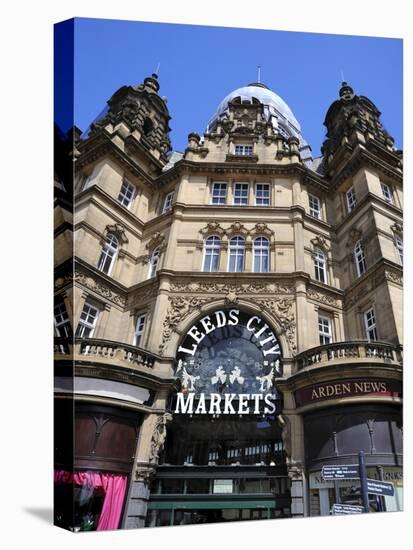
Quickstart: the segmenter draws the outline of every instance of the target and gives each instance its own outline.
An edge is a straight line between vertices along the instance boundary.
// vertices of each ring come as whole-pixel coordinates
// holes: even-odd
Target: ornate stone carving
[[[293,481],[300,481],[302,480],[303,472],[303,467],[301,463],[295,463],[288,466],[288,475],[292,482]]]
[[[215,234],[216,235],[220,236],[222,238],[223,235],[225,235],[225,231],[217,221],[214,221],[210,222],[203,228],[199,231],[203,236],[204,237]]]
[[[385,274],[385,278],[388,280],[401,286],[403,286],[403,279],[402,275],[400,275],[392,271],[386,271]]]
[[[172,415],[166,412],[163,414],[158,416],[156,420],[151,440],[150,448],[149,461],[150,464],[157,464],[158,462],[159,454],[162,450],[164,446],[166,438],[167,431],[166,427],[168,423],[172,420]]]
[[[209,282],[181,282],[171,283],[170,292],[183,293],[191,293],[226,294],[233,290],[237,295],[244,294],[267,294],[271,295],[278,294],[294,294],[294,286],[289,282],[261,283],[241,283],[237,284]]]
[[[58,289],[74,282],[81,286],[93,291],[106,300],[111,302],[121,307],[125,307],[126,301],[126,296],[113,290],[107,286],[97,281],[93,278],[80,271],[75,271],[73,276],[70,274],[58,278],[55,283],[55,288]]]
[[[391,228],[392,232],[396,235],[401,235],[399,236],[403,237],[403,224],[397,222],[391,226]]]
[[[202,305],[211,300],[207,298],[202,299],[188,296],[180,296],[178,297],[169,297],[170,304],[168,308],[166,317],[164,323],[162,338],[162,340],[159,346],[159,354],[163,355],[166,345],[170,338],[172,333],[176,328],[177,326],[184,318],[195,310],[199,310],[202,306]]]
[[[249,232],[245,227],[240,221],[235,221],[235,222],[231,224],[231,225],[227,231],[227,235],[229,236],[240,235],[244,237],[244,238],[248,236]]]
[[[148,484],[151,480],[155,474],[156,472],[155,468],[143,466],[140,466],[136,468],[134,477],[136,482],[142,482],[146,484]]]
[[[235,292],[230,290],[225,298],[225,304],[226,306],[233,305],[238,303],[238,298]]]
[[[114,224],[112,225],[107,225],[105,229],[105,238],[106,238],[108,234],[114,234],[120,243],[121,244],[126,244],[128,241],[124,227],[120,224]]]
[[[328,305],[337,306],[337,300],[332,296],[331,295],[320,292],[317,291],[311,288],[310,287],[307,291],[307,297],[314,300]]]
[[[330,248],[325,237],[321,235],[317,235],[315,238],[311,239],[311,243],[313,244],[314,248],[319,248],[325,251],[329,251],[331,249]]]
[[[263,309],[268,311],[276,316],[281,326],[282,331],[285,335],[290,345],[293,355],[295,354],[297,348],[296,343],[296,327],[294,307],[294,300],[292,299],[282,298],[284,299],[264,299],[256,300],[256,303],[262,307]]]
[[[150,253],[157,248],[163,245],[166,237],[159,232],[156,232],[149,241],[146,245],[146,248]]]
[[[274,234],[274,232],[273,231],[269,229],[267,224],[263,222],[258,222],[251,231],[251,235],[255,237],[255,236],[262,235],[266,236],[270,239]]]
[[[361,239],[362,235],[361,231],[355,228],[352,228],[349,233],[348,238],[346,245],[348,247],[353,247],[357,241]]]

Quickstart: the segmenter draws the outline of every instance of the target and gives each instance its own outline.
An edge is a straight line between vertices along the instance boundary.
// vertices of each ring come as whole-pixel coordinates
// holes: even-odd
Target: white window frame
[[[255,205],[262,207],[267,207],[271,205],[271,191],[270,184],[266,183],[256,183],[255,192]],[[261,189],[258,188],[261,187]]]
[[[203,261],[202,265],[204,272],[219,272],[219,265],[221,246],[221,240],[219,236],[215,235],[210,235],[204,240]],[[216,269],[212,269],[215,263],[216,261]]]
[[[153,250],[151,254],[149,268],[148,275],[148,279],[152,278],[155,276],[159,266],[160,252],[160,248],[158,247]]]
[[[98,307],[87,302],[85,302],[80,317],[76,332],[76,337],[92,338],[94,334],[100,313],[100,309]],[[87,336],[84,336],[84,332],[89,329],[90,331]],[[81,319],[83,315],[85,318]]]
[[[233,206],[248,206],[249,192],[249,183],[245,182],[235,182],[233,192]]]
[[[119,245],[118,240],[113,233],[109,233],[106,237],[106,240],[101,250],[97,266],[98,270],[108,275],[110,275],[112,271],[114,263],[118,253]],[[106,270],[105,269],[108,260],[110,261]]]
[[[126,179],[123,179],[120,191],[117,199],[119,203],[123,206],[128,209],[130,208],[134,199],[136,195],[136,187]]]
[[[381,188],[384,199],[388,204],[393,204],[393,200],[392,191],[390,186],[382,182],[381,183]]]
[[[332,325],[331,318],[321,314],[318,314],[318,330],[320,345],[326,345],[332,343],[333,341]],[[323,341],[328,340],[329,341]]]
[[[253,154],[253,145],[249,144],[237,144],[235,145],[234,154],[237,156],[252,156]]]
[[[168,212],[172,210],[172,206],[174,195],[174,191],[170,191],[172,192],[167,193],[164,199],[162,213],[164,213]]]
[[[135,325],[135,328],[133,340],[133,345],[137,347],[142,347],[140,344],[142,343],[145,330],[146,322],[146,314],[142,314],[137,317]]]
[[[255,238],[253,242],[253,272],[266,273],[270,271],[270,243],[267,237],[260,236]],[[265,261],[266,258],[267,269],[263,269]],[[257,265],[258,262],[258,269],[256,269]]]
[[[325,284],[328,284],[327,260],[325,253],[319,249],[314,250],[314,271],[316,280]]]
[[[363,316],[364,320],[364,325],[366,337],[369,341],[378,341],[377,330],[377,326],[375,312],[373,306],[371,308],[364,312]]]
[[[58,301],[54,307],[54,319],[55,335],[59,337],[68,337],[72,335],[72,330],[70,320],[66,308],[64,301]]]
[[[321,219],[321,200],[316,195],[310,194],[308,195],[309,205],[309,215],[317,219]]]
[[[231,238],[229,242],[228,266],[227,271],[230,272],[243,272],[245,269],[245,239],[238,235]],[[237,269],[238,268],[238,259],[242,257],[242,264],[241,269]],[[234,267],[237,268],[233,270],[230,269],[231,265],[231,259],[234,259]]]
[[[212,186],[211,195],[211,205],[226,205],[227,199],[228,182],[213,182]]]
[[[357,201],[355,191],[353,186],[347,190],[346,195],[346,200],[348,213],[352,212],[354,209],[356,205]]]
[[[361,242],[361,240],[358,240],[355,244],[353,251],[354,259],[356,267],[358,277],[359,277],[365,273],[367,269],[367,266],[365,257],[364,248]]]
[[[402,266],[403,266],[404,255],[403,252],[403,240],[401,237],[397,236],[395,238],[395,247],[398,254],[399,261]]]

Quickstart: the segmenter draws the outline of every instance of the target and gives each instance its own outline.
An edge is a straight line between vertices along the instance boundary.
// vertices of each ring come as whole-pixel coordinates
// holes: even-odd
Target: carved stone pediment
[[[217,221],[214,221],[210,222],[203,228],[199,231],[203,236],[204,237],[211,235],[217,235],[221,237],[221,239],[224,234],[225,236],[225,231]]]
[[[119,224],[115,224],[111,225],[107,225],[105,229],[105,238],[106,238],[108,234],[113,234],[118,240],[120,244],[124,244],[128,243],[128,238],[127,238],[125,230],[123,226]]]
[[[146,245],[146,249],[150,252],[151,252],[160,246],[164,245],[165,240],[165,236],[163,235],[159,232],[156,232],[152,237]]]
[[[317,235],[315,238],[311,239],[311,243],[313,244],[314,248],[318,248],[324,250],[324,251],[328,251],[331,249],[330,248],[327,241],[325,237],[321,235]]]
[[[240,221],[235,221],[229,228],[227,231],[227,235],[231,237],[235,235],[240,235],[244,237],[244,238],[248,236],[249,232],[245,227]]]
[[[361,231],[355,228],[352,228],[349,233],[348,240],[346,244],[347,247],[353,247],[356,242],[361,239],[362,235]]]
[[[257,222],[251,232],[251,236],[255,237],[261,235],[263,235],[269,238],[270,238],[274,235],[274,231],[273,231],[269,229],[267,224],[263,222]]]
[[[391,229],[394,234],[398,235],[403,236],[403,224],[397,222],[391,226]]]

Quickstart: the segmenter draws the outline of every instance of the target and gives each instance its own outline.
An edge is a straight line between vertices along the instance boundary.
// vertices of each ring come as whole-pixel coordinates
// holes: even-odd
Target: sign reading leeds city
[[[281,350],[277,338],[268,324],[257,315],[249,315],[237,309],[218,310],[204,317],[189,329],[178,349],[176,375],[180,382],[181,387],[175,398],[174,412],[185,414],[222,414],[226,415],[277,414],[279,398],[275,385],[275,378],[282,375],[280,366]]]

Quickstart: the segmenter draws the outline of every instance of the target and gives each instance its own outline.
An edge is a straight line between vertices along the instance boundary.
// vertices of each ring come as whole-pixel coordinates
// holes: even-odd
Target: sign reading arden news
[[[189,329],[178,349],[176,375],[180,382],[181,387],[176,396],[173,408],[175,413],[200,415],[205,414],[228,415],[277,414],[279,397],[275,384],[275,378],[282,375],[280,363],[281,350],[276,336],[268,324],[258,316],[245,313],[237,309],[216,311],[204,317]]]

